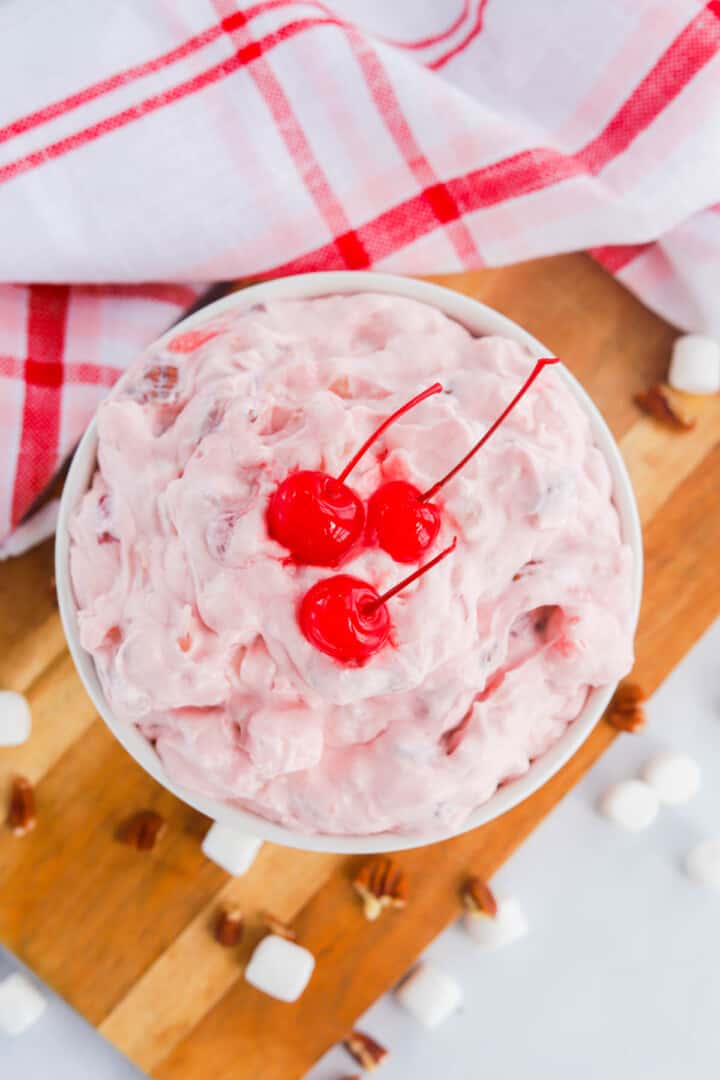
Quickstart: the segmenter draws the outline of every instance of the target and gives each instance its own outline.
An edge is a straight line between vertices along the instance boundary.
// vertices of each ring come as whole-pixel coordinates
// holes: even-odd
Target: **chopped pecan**
[[[530,569],[538,564],[538,560],[529,560],[513,575],[512,580],[517,581],[526,576],[531,572]]]
[[[688,413],[687,403],[683,399],[682,393],[674,390],[665,384],[656,384],[647,390],[637,393],[634,397],[634,401],[642,411],[668,426],[680,431],[689,431],[696,425],[696,418]]]
[[[349,1036],[344,1040],[344,1046],[354,1059],[366,1070],[373,1070],[388,1056],[388,1050],[370,1036],[358,1030],[353,1030]]]
[[[643,704],[645,700],[645,695],[640,686],[634,683],[621,683],[616,692],[607,711],[606,718],[609,723],[618,730],[632,733],[636,733],[644,728],[646,720]]]
[[[497,901],[492,891],[487,883],[476,875],[467,879],[462,887],[461,894],[464,905],[471,914],[494,918],[497,914]]]
[[[215,940],[223,946],[230,947],[237,945],[242,938],[244,930],[244,917],[238,908],[231,909],[221,909],[218,914],[215,925]]]
[[[151,389],[147,392],[150,398],[164,399],[170,396],[176,389],[178,382],[179,374],[177,366],[169,364],[167,365],[155,365],[145,372],[144,377],[145,382],[149,384]]]
[[[36,817],[34,791],[32,784],[25,777],[17,776],[14,780],[11,788],[7,818],[7,825],[16,836],[23,836],[36,826]]]
[[[294,930],[287,924],[268,912],[263,912],[261,916],[262,921],[265,926],[271,933],[284,938],[289,941],[295,941],[297,936]]]
[[[408,883],[405,873],[388,857],[376,857],[364,864],[359,871],[353,882],[354,887],[363,900],[365,914],[368,920],[375,920],[386,907],[404,908],[408,897]]]
[[[122,823],[117,832],[117,839],[141,851],[149,851],[153,849],[166,830],[166,823],[162,816],[152,810],[141,810]]]

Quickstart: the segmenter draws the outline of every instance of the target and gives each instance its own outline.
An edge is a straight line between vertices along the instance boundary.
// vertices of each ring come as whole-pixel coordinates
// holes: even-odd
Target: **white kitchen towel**
[[[584,248],[678,326],[720,334],[720,0],[382,0],[264,0],[248,6],[225,0],[92,0],[4,0],[0,5],[0,283],[0,374],[0,539],[19,521],[77,440],[103,393],[137,350],[169,324],[197,296],[200,282],[321,269],[370,267],[407,273],[448,272]]]

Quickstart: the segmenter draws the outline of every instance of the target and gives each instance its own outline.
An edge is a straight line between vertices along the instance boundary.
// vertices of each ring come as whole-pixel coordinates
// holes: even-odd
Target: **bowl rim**
[[[417,833],[388,832],[351,835],[299,832],[222,801],[195,794],[171,782],[158,755],[138,729],[117,720],[104,696],[91,655],[80,646],[75,602],[69,575],[69,517],[93,476],[96,462],[97,424],[94,416],[75,450],[62,493],[56,536],[55,567],[60,615],[68,646],[78,673],[98,713],[120,744],[156,781],[182,801],[216,821],[271,842],[298,849],[343,854],[375,853],[420,847],[464,834],[498,817],[537,791],[560,769],[588,738],[613,695],[617,682],[592,689],[581,712],[546,753],[533,760],[525,774],[504,784],[456,829]],[[376,271],[329,271],[296,275],[260,282],[231,293],[180,321],[148,347],[154,347],[228,309],[241,310],[275,299],[308,299],[322,296],[374,292],[413,299],[429,304],[477,335],[501,334],[528,348],[535,358],[552,354],[541,342],[508,317],[470,296],[430,282]],[[633,553],[632,627],[635,634],[641,601],[643,573],[642,532],[634,493],[621,453],[600,411],[575,377],[561,363],[554,368],[588,416],[595,442],[609,466],[622,537]]]

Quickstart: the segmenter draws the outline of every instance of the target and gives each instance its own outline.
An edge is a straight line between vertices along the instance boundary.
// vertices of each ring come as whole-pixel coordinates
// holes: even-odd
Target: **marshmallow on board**
[[[14,972],[0,982],[0,1032],[10,1035],[20,1035],[34,1024],[46,1009],[46,1000],[33,983],[22,973]]]
[[[202,850],[206,857],[213,861],[231,875],[240,876],[248,871],[255,859],[262,845],[262,840],[252,835],[235,830],[216,821],[208,831],[202,842]]]
[[[0,695],[0,746],[16,746],[22,744],[28,739],[31,729],[31,712],[27,699],[20,693],[9,690],[1,690]]]
[[[395,991],[395,997],[405,1009],[409,1012],[426,1028],[432,1029],[438,1026],[460,1007],[463,999],[463,993],[459,984],[454,978],[435,966],[421,961],[417,966],[401,983]]]
[[[711,394],[720,391],[720,343],[712,338],[698,334],[690,334],[679,337],[675,342],[667,381],[674,389],[694,394]]]
[[[528,923],[523,908],[515,897],[498,898],[496,916],[489,916],[481,912],[467,912],[463,920],[465,928],[477,943],[487,949],[499,948],[510,944],[524,937],[528,932]]]
[[[255,949],[245,970],[245,980],[256,988],[272,997],[285,1002],[295,1002],[306,988],[315,967],[315,958],[309,950],[278,935],[270,934],[261,940]]]

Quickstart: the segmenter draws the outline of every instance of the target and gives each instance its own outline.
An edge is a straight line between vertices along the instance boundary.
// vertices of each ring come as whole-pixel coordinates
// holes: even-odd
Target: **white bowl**
[[[69,574],[68,519],[89,485],[96,467],[97,430],[94,418],[76,450],[64,487],[57,530],[56,551],[56,578],[60,611],[69,648],[86,689],[103,720],[131,756],[165,788],[206,815],[229,826],[290,847],[341,853],[364,853],[411,848],[442,840],[485,824],[532,794],[562,767],[590,734],[611,698],[616,685],[593,688],[581,713],[549,751],[534,761],[523,777],[505,783],[455,831],[411,834],[385,833],[349,836],[299,833],[234,806],[181,789],[169,779],[155,750],[139,731],[116,717],[106,701],[91,656],[79,645],[76,609]],[[376,272],[327,272],[294,276],[254,285],[212,304],[171,329],[169,337],[227,309],[244,310],[257,303],[276,299],[305,298],[373,291],[410,298],[433,305],[476,335],[500,334],[528,347],[537,358],[553,353],[515,323],[481,303],[453,291],[425,282]],[[635,627],[639,610],[642,585],[642,545],[640,524],[632,487],[617,445],[597,408],[575,378],[561,365],[556,369],[589,418],[596,443],[606,458],[613,481],[613,496],[619,514],[623,539],[631,546],[634,558],[632,609]]]

